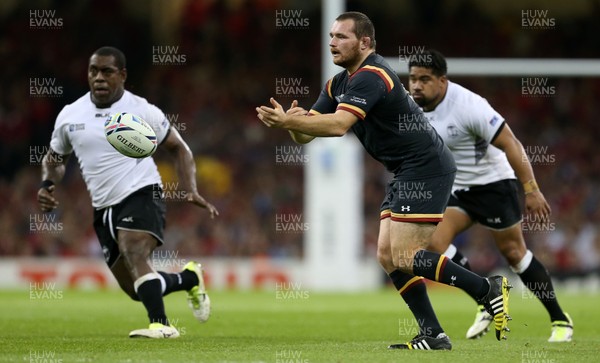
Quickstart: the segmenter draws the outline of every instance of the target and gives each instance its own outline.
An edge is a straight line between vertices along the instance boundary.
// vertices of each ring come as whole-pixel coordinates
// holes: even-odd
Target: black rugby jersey
[[[370,155],[381,163],[391,172],[405,179],[416,179],[445,174],[456,171],[454,159],[441,138],[428,122],[419,107],[408,94],[398,77],[381,56],[374,53],[367,57],[358,70],[351,75],[345,70],[339,73],[327,81],[318,99],[310,111],[311,114],[333,113],[338,109],[350,112],[360,118],[351,128]]]

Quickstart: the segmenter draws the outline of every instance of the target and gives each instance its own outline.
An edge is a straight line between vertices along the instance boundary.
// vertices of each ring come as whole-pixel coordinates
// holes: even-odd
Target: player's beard
[[[435,98],[434,97],[430,98],[426,97],[423,95],[420,96],[422,97],[415,99],[413,96],[413,99],[418,106],[424,109],[425,109],[429,108],[427,107],[433,104]]]
[[[360,57],[359,44],[357,44],[355,48],[351,49],[348,51],[348,55],[345,57],[339,57],[343,59],[336,60],[334,58],[334,64],[347,69],[353,66],[358,66],[358,64],[355,64],[360,61]]]

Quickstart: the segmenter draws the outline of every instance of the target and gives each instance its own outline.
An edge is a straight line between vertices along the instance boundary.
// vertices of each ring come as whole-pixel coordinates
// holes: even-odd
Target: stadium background
[[[31,223],[41,216],[35,199],[40,177],[39,157],[47,146],[55,118],[61,108],[87,92],[86,69],[89,54],[102,45],[113,45],[123,50],[127,57],[128,79],[126,88],[148,99],[167,113],[197,156],[200,192],[217,205],[222,216],[211,222],[204,212],[176,200],[174,173],[163,153],[155,157],[174,197],[169,203],[165,250],[174,251],[179,259],[185,256],[244,258],[300,259],[303,255],[303,227],[283,232],[277,228],[277,216],[303,216],[303,162],[290,165],[277,161],[277,149],[294,146],[285,132],[267,129],[256,119],[254,107],[265,103],[277,90],[277,79],[295,79],[303,89],[294,94],[307,109],[321,90],[321,2],[265,0],[255,1],[12,1],[0,3],[0,62],[2,82],[0,93],[0,196],[4,202],[0,212],[0,254],[5,262],[18,257],[102,257],[92,227],[90,201],[76,164],[72,159],[64,181],[57,187],[61,205],[51,222],[54,232],[35,230]],[[521,77],[453,77],[450,68],[449,77],[482,95],[505,117],[524,146],[541,152],[544,162],[533,163],[537,178],[553,210],[550,230],[526,232],[527,242],[556,278],[590,275],[600,269],[600,203],[597,103],[600,92],[600,80],[596,77],[545,77],[555,92],[545,97],[523,94]],[[347,9],[367,12],[376,26],[378,54],[397,58],[400,45],[427,46],[441,50],[447,57],[526,58],[600,58],[597,36],[600,31],[600,1],[505,1],[499,4],[485,1],[429,1],[347,1]],[[363,256],[374,262],[379,208],[387,175],[381,166],[365,155],[364,195],[347,196],[364,199],[365,230]],[[476,228],[458,239],[475,270],[484,273],[505,265],[485,230]],[[545,30],[522,26],[522,10],[546,9],[546,18],[555,19],[555,25]],[[49,20],[62,19],[59,26],[32,27],[32,9],[54,11],[40,16]],[[299,23],[286,28],[277,22],[277,10],[294,10]],[[36,79],[46,83],[46,92],[36,94],[31,88]],[[291,102],[291,95],[280,95],[280,101]],[[160,61],[160,53],[174,56]]]

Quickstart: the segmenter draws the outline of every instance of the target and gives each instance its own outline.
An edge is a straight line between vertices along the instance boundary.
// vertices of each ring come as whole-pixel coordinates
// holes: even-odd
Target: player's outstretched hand
[[[54,194],[55,186],[53,185],[46,188],[39,188],[37,195],[37,199],[41,209],[44,212],[49,212],[58,207],[59,203],[55,198],[53,192]]]
[[[533,215],[538,218],[542,221],[548,221],[551,213],[551,209],[545,198],[542,193],[538,190],[528,193],[527,193],[525,197],[525,202],[526,212]]]
[[[211,219],[214,219],[214,217],[219,215],[219,213],[215,206],[208,202],[200,195],[197,192],[187,193],[187,201],[196,205],[202,208],[203,208],[207,209],[210,214]]]
[[[272,127],[283,128],[288,116],[281,105],[273,98],[271,96],[270,101],[271,105],[272,103],[273,108],[266,106],[261,106],[256,108],[258,118],[268,127]]]
[[[294,100],[291,105],[289,109],[286,111],[286,115],[297,115],[304,116],[308,114],[308,111],[303,108],[298,106],[298,101],[296,100]]]

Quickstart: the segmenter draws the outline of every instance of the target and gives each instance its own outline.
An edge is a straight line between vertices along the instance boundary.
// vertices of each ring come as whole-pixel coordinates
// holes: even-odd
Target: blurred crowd
[[[54,121],[61,108],[87,92],[86,71],[88,56],[101,45],[113,45],[125,51],[129,77],[125,87],[160,107],[190,146],[196,157],[200,193],[216,205],[222,215],[211,221],[205,212],[178,199],[176,174],[168,156],[159,151],[155,157],[165,183],[167,202],[166,248],[182,255],[302,257],[302,230],[282,231],[277,228],[278,217],[293,215],[303,219],[303,163],[289,164],[278,162],[277,151],[292,144],[286,131],[266,129],[256,118],[254,107],[268,102],[269,96],[276,96],[276,79],[297,79],[307,92],[297,95],[302,106],[309,109],[320,90],[320,3],[277,0],[237,1],[174,1],[162,8],[145,1],[133,1],[127,6],[115,1],[49,2],[64,24],[57,29],[32,29],[29,22],[31,5],[0,8],[0,71],[3,86],[0,90],[0,198],[5,202],[0,211],[0,256],[102,256],[93,230],[91,202],[74,157],[70,159],[64,181],[56,188],[61,207],[48,216],[40,212],[35,198],[40,179],[40,156],[47,149]],[[449,69],[450,78],[484,96],[504,116],[525,148],[544,157],[532,160],[537,179],[553,211],[550,223],[534,228],[524,220],[525,236],[530,248],[557,277],[598,271],[600,267],[600,151],[596,140],[600,132],[594,101],[600,96],[600,81],[596,78],[549,78],[556,93],[547,98],[523,95],[520,77],[453,78]],[[521,29],[519,15],[493,17],[479,13],[474,1],[464,1],[450,13],[435,1],[411,2],[415,16],[384,11],[381,4],[368,11],[365,1],[349,1],[349,8],[365,11],[376,23],[378,52],[386,56],[397,56],[399,43],[431,45],[451,57],[600,57],[593,35],[599,33],[597,4],[586,16],[561,19],[554,30]],[[365,155],[364,211],[365,215],[364,255],[374,259],[384,182],[389,177],[382,167]],[[457,239],[475,270],[484,272],[505,264],[495,249],[490,234],[477,227]],[[277,9],[303,9],[300,17],[308,19],[309,26],[282,28],[277,22]],[[153,46],[177,46],[177,54],[185,54],[185,61],[177,64],[157,63],[153,57]],[[61,89],[60,95],[31,95],[31,78],[53,79]],[[165,10],[174,11],[175,30],[162,35],[156,21]],[[461,28],[449,22],[462,10]],[[286,106],[294,97],[279,94],[279,100]],[[140,8],[141,15],[131,10],[132,3]],[[421,30],[421,21],[432,25]]]

